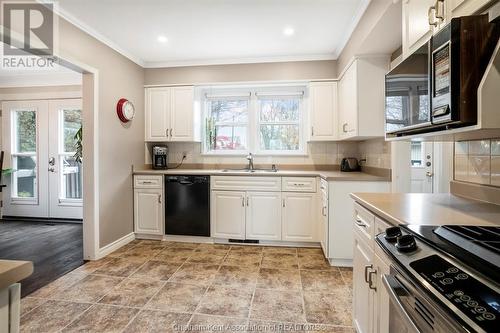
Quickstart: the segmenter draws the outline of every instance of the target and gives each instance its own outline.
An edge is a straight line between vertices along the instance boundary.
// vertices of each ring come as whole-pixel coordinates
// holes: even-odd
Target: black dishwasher
[[[203,236],[210,236],[210,176],[188,176],[181,175],[177,176],[165,176],[165,234],[170,235]]]

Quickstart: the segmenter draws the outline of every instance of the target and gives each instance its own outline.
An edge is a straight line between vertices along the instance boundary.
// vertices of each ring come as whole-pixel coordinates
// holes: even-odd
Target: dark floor
[[[5,219],[0,221],[0,259],[22,260],[33,261],[34,265],[34,273],[21,282],[22,297],[27,295],[83,264],[83,232],[81,223],[68,223],[49,221],[24,221]]]

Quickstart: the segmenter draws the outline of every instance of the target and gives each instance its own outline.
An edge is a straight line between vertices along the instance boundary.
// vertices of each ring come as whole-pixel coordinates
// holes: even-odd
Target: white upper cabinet
[[[145,118],[145,125],[146,141],[166,141],[168,138],[168,133],[170,125],[170,121],[169,117],[170,111],[170,88],[148,88],[145,92],[145,111],[146,109]]]
[[[384,137],[385,90],[384,86],[385,82],[385,75],[389,67],[389,59],[385,57],[356,58],[348,67],[343,74],[339,82],[338,93],[339,104],[338,109],[338,134],[339,139],[361,140],[376,137]]]
[[[448,8],[451,13],[450,17],[455,17],[475,14],[483,8],[486,8],[490,4],[495,1],[489,0],[445,0],[448,4]]]
[[[193,119],[194,113],[193,109],[194,93],[193,87],[189,86],[190,87],[175,87],[171,89],[171,129],[172,129],[170,141],[193,141]]]
[[[336,117],[337,113],[337,82],[311,82],[310,85],[310,141],[329,141],[337,139],[337,121]]]
[[[146,104],[145,107],[145,119],[146,123],[145,130],[145,137],[146,141],[195,141],[194,130],[194,95],[192,86],[183,86],[181,87],[172,87],[146,88],[145,95]]]
[[[403,38],[402,44],[403,48],[403,57],[406,57],[419,48],[429,39],[432,34],[432,27],[431,23],[435,22],[435,10],[430,8],[435,5],[435,0],[403,0],[403,30],[402,34]]]

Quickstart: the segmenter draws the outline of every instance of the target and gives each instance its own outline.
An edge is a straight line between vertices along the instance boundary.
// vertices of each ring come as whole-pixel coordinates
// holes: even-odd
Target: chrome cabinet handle
[[[173,135],[172,132],[173,130],[171,127],[170,132],[170,137],[174,136]]]
[[[327,216],[326,213],[326,208],[324,205],[322,208],[322,215],[326,217]]]
[[[433,18],[435,18],[436,8],[435,6],[430,6],[428,10],[428,23],[430,26],[434,26],[434,28],[438,24]],[[433,17],[432,12],[434,12],[434,17]],[[432,19],[432,22],[431,20]]]
[[[162,203],[161,200],[161,195],[162,194],[158,195],[158,203],[162,204],[160,203]]]
[[[285,200],[286,199],[282,199],[282,207],[286,207]]]
[[[382,282],[385,288],[388,292],[389,300],[395,305],[394,307],[399,314],[401,318],[407,323],[407,327],[410,331],[408,332],[421,333],[420,329],[416,325],[405,309],[400,299],[400,295],[407,295],[408,293],[406,289],[401,285],[395,277],[390,275],[384,274],[382,277]]]
[[[346,129],[348,125],[347,123],[344,123],[342,127],[344,133],[347,133],[347,129]]]
[[[245,207],[245,197],[242,197],[242,207]]]
[[[246,200],[246,206],[249,206],[249,197],[247,197]]]
[[[356,218],[355,220],[355,224],[361,227],[365,228],[368,226],[360,219]]]
[[[311,126],[311,136],[314,136],[314,128],[315,127]]]
[[[442,23],[444,20],[444,9],[445,3],[444,5],[444,0],[436,0],[434,7],[435,7],[435,18],[439,19]],[[443,8],[443,13],[440,13],[440,7]],[[443,5],[440,5],[441,4]]]
[[[305,184],[303,183],[293,183],[293,186],[305,186]]]
[[[376,287],[372,286],[373,279],[372,278],[373,274],[375,274],[378,272],[375,270],[373,270],[368,273],[368,282],[369,288],[376,291],[377,289]]]
[[[166,136],[168,139],[169,135],[169,131],[170,130],[166,129]]]
[[[366,265],[364,268],[364,278],[366,283],[369,283],[368,274],[368,270],[372,268],[373,266],[371,263],[370,265]]]

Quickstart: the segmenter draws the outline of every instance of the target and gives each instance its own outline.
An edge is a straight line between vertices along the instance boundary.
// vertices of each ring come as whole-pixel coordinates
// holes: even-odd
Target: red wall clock
[[[125,123],[128,122],[134,118],[135,114],[135,108],[133,104],[125,98],[121,98],[118,102],[116,108],[117,114],[120,120]]]

